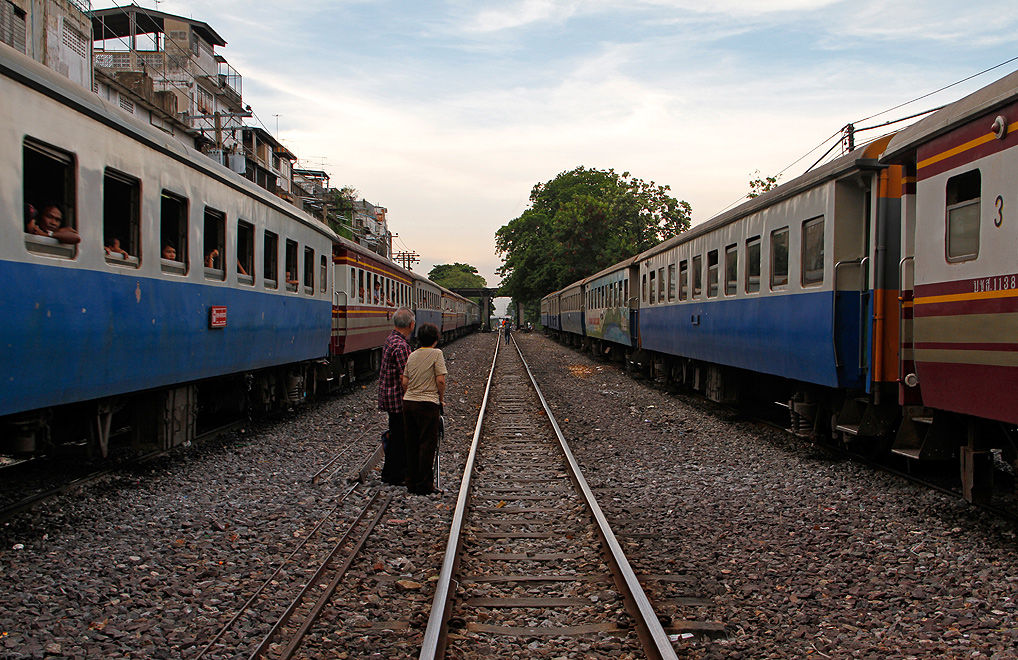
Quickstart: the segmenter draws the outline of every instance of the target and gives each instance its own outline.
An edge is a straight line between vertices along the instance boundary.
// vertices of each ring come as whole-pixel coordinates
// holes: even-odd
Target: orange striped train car
[[[412,274],[385,258],[357,244],[341,238],[334,244],[333,257],[335,276],[330,354],[334,373],[338,362],[339,372],[352,379],[359,373],[377,370],[380,363],[381,348],[392,329],[392,315],[400,306],[413,307],[412,292]]]

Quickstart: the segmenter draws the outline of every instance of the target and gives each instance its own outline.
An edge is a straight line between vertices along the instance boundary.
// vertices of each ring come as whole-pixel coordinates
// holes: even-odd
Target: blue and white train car
[[[38,438],[71,439],[87,428],[105,454],[112,415],[123,407],[125,395],[142,392],[154,396],[153,408],[170,408],[160,430],[160,443],[174,445],[193,433],[199,383],[230,375],[246,380],[251,396],[275,396],[270,391],[299,394],[307,363],[327,356],[331,324],[332,230],[160,130],[140,121],[14,50],[0,46],[0,192],[0,278],[6,290],[0,298],[0,438],[20,451],[32,451]],[[27,233],[30,204],[37,214],[52,201],[62,212],[63,224],[77,229],[79,244]],[[59,407],[77,403],[73,414],[54,414]],[[262,372],[274,367],[293,367],[285,372]],[[107,253],[115,240],[123,252]]]
[[[730,399],[734,394],[729,385],[746,377],[726,379],[724,369],[729,367],[835,390],[868,390],[872,354],[872,284],[878,264],[869,255],[897,254],[897,246],[886,243],[898,226],[887,229],[881,209],[880,183],[883,168],[876,162],[889,137],[846,155],[639,255],[640,344],[656,371],[706,390],[714,399]],[[880,263],[880,277],[888,276],[886,264]]]
[[[613,359],[620,359],[638,345],[639,311],[637,293],[639,278],[639,262],[636,256],[598,272],[584,281],[585,303],[584,322],[586,335],[594,353],[601,355],[614,352]]]
[[[584,334],[584,290],[582,279],[562,289],[559,299],[560,303],[560,317],[561,329],[567,340],[577,345],[581,345]]]
[[[416,329],[425,323],[430,323],[434,325],[441,331],[443,322],[442,297],[442,289],[439,285],[420,274],[413,272],[414,304],[415,320],[416,326],[414,334],[416,337]]]
[[[561,331],[560,314],[559,308],[560,304],[560,292],[556,291],[545,296],[541,299],[540,320],[542,326],[546,332],[555,335]]]

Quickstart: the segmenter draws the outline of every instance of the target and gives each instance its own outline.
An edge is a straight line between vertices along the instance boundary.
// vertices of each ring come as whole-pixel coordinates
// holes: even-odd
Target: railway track
[[[420,658],[524,657],[538,649],[540,657],[590,657],[621,652],[649,658],[675,658],[673,646],[583,477],[519,350],[497,350],[467,462]]]
[[[322,615],[331,605],[332,599],[378,524],[386,513],[393,498],[393,493],[384,494],[377,488],[365,487],[364,476],[378,461],[378,452],[372,452],[357,470],[347,475],[347,480],[353,482],[295,548],[232,614],[192,660],[245,657],[251,659],[289,660],[300,653],[306,638],[313,635]],[[338,453],[308,480],[314,484],[339,472],[332,467],[353,447],[353,442]]]

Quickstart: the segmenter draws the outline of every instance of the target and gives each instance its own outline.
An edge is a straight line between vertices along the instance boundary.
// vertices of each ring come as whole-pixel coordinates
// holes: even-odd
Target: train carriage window
[[[676,268],[675,264],[669,264],[668,269],[668,301],[674,301],[676,297]]]
[[[104,174],[103,193],[103,244],[107,262],[114,265],[138,267],[140,261],[140,217],[140,199],[141,185],[139,180],[111,169],[107,169]]]
[[[680,301],[685,301],[688,297],[688,285],[689,267],[687,259],[680,262],[679,269],[678,297]]]
[[[264,233],[263,252],[263,275],[265,288],[275,289],[278,288],[278,235],[272,232],[266,230]]]
[[[788,275],[789,267],[788,260],[789,238],[789,230],[787,226],[771,232],[770,245],[770,286],[772,290],[786,286],[788,282]]]
[[[363,304],[365,301],[365,273],[363,269],[358,269],[359,284],[358,287],[358,301]]]
[[[305,293],[314,294],[315,253],[314,249],[306,246],[304,250],[303,277],[303,282]]]
[[[299,284],[298,278],[300,274],[298,260],[299,260],[298,243],[290,239],[286,239],[285,243],[284,254],[285,290],[292,292],[296,292]]]
[[[822,284],[824,279],[824,218],[820,217],[809,220],[802,224],[802,267],[801,278],[803,286]]]
[[[237,240],[237,262],[238,282],[250,285],[254,285],[254,226],[248,222],[238,221]]]
[[[641,300],[644,304],[648,302],[647,289],[647,275],[645,272],[642,276],[641,293]]]
[[[223,212],[207,207],[204,212],[203,243],[204,274],[207,279],[216,279],[221,280],[225,279],[225,226],[226,218]]]
[[[347,291],[347,303],[353,302],[355,300],[357,288],[357,269],[351,266],[349,271],[350,275],[349,287]]]
[[[707,294],[708,298],[718,297],[719,288],[719,257],[718,250],[713,250],[708,252],[707,261]]]
[[[760,237],[755,237],[747,240],[746,245],[746,272],[745,291],[748,293],[757,293],[760,289],[761,261],[761,244]]]
[[[656,304],[656,293],[657,289],[656,284],[656,271],[652,270],[649,274],[649,304]]]
[[[665,302],[665,275],[664,268],[662,267],[658,269],[658,299],[659,303]]]
[[[39,215],[50,205],[60,210],[61,226],[77,230],[75,195],[76,167],[75,158],[72,154],[27,138],[23,146],[23,200],[25,211],[25,248],[34,253],[73,259],[77,254],[75,242],[64,243],[57,238],[40,234]]]
[[[979,248],[980,203],[981,195],[981,175],[979,170],[974,170],[948,179],[946,189],[946,221],[947,225],[946,246],[946,254],[948,262],[956,262],[977,259]]]
[[[699,255],[692,258],[692,298],[699,298],[702,293],[702,256]]]
[[[187,275],[189,259],[188,252],[188,199],[163,190],[161,194],[160,207],[160,232],[161,268],[162,272],[181,275]]]
[[[726,246],[725,259],[725,296],[732,296],[737,294],[738,264],[738,245]]]
[[[320,258],[320,292],[324,293],[327,289],[328,267],[328,260],[327,255],[323,254]]]

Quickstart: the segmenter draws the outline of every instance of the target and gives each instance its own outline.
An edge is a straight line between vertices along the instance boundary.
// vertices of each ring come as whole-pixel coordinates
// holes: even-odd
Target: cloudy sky
[[[675,197],[690,202],[698,224],[743,198],[755,171],[794,179],[822,154],[806,154],[844,127],[1018,57],[1018,16],[1011,1],[897,0],[893,2],[800,0],[435,0],[410,2],[389,0],[162,0],[157,9],[206,22],[229,43],[219,51],[243,77],[243,95],[262,124],[300,157],[302,166],[327,170],[334,186],[352,185],[368,201],[386,207],[396,250],[418,252],[422,261],[413,269],[428,272],[434,264],[464,262],[475,265],[492,286],[499,282],[493,233],[525,210],[532,186],[578,166],[631,172],[636,177],[670,186]],[[869,126],[948,103],[1018,68],[1015,62],[858,125]],[[155,0],[135,0],[143,7],[156,8]],[[97,1],[96,8],[125,4]]]

